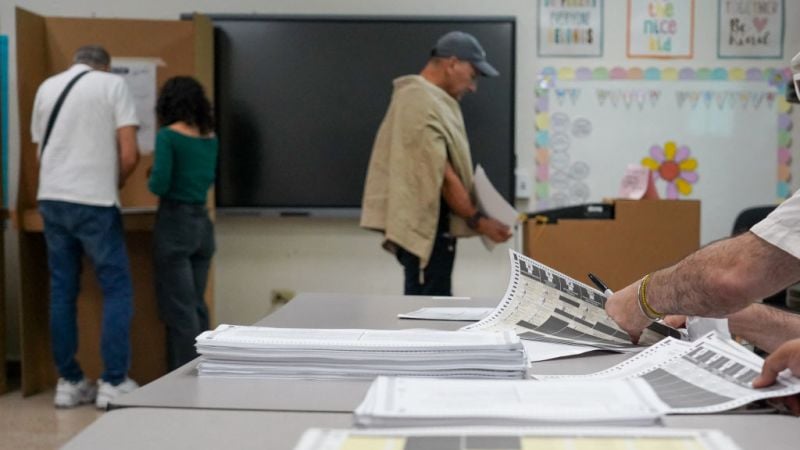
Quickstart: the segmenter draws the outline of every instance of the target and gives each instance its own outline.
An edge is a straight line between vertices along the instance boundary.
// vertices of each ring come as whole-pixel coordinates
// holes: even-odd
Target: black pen
[[[588,273],[589,278],[599,289],[601,291],[607,296],[609,296],[613,295],[613,291],[610,290],[605,283],[602,282],[597,276],[592,273]]]

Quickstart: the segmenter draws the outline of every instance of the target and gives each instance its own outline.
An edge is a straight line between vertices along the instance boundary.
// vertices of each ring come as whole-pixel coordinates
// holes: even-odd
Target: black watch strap
[[[480,219],[486,217],[482,212],[478,211],[476,213],[469,217],[466,221],[468,227],[473,230],[477,229],[478,225]]]

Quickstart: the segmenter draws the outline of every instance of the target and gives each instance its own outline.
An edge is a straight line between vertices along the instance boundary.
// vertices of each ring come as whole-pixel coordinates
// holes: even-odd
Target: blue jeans
[[[51,294],[50,311],[50,324],[53,356],[60,376],[70,381],[77,381],[83,378],[83,373],[75,357],[78,347],[78,335],[76,315],[76,304],[79,292],[82,257],[84,252],[93,266],[103,294],[103,311],[101,341],[101,352],[104,364],[103,380],[112,384],[118,384],[126,378],[130,363],[130,325],[133,311],[132,304],[132,283],[120,213],[117,207],[101,207],[58,201],[41,200],[39,204],[39,210],[44,220],[44,231],[47,247]]]

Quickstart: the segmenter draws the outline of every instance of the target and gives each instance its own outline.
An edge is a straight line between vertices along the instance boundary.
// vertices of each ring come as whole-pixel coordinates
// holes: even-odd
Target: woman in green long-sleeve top
[[[162,87],[156,107],[160,128],[157,135],[154,163],[148,185],[150,190],[160,198],[154,231],[154,256],[156,291],[160,315],[166,325],[168,366],[171,371],[197,356],[194,346],[195,337],[209,326],[207,307],[204,298],[211,258],[215,249],[213,226],[206,207],[207,193],[215,178],[218,148],[218,141],[214,134],[211,107],[201,85],[192,77],[175,77],[168,80]]]

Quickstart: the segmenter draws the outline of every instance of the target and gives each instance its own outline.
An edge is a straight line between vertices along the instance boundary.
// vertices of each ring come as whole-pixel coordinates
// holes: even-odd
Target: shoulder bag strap
[[[65,99],[67,95],[77,81],[91,71],[89,70],[77,74],[66,86],[60,95],[56,102],[48,120],[47,126],[41,147],[40,154],[40,159],[48,142],[48,141],[55,122]]]

